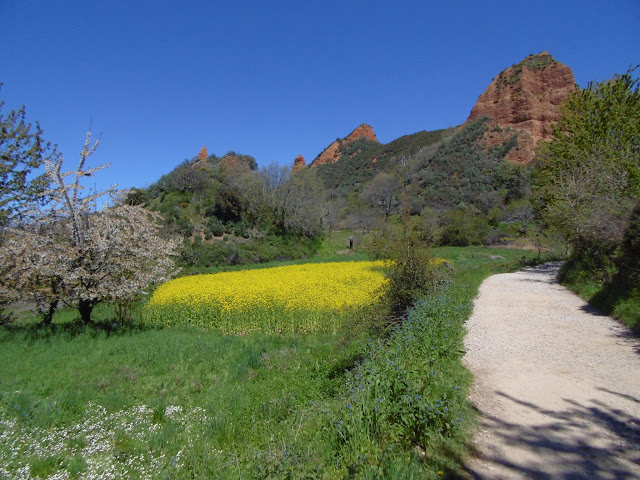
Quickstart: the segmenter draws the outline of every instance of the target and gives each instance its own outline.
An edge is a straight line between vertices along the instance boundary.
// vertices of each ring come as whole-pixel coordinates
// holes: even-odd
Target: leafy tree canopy
[[[577,251],[586,251],[598,248],[610,251],[621,243],[632,209],[640,197],[640,101],[639,80],[634,75],[635,69],[630,69],[627,73],[614,76],[611,80],[598,84],[592,84],[587,88],[569,95],[562,108],[562,116],[555,127],[553,141],[543,146],[539,152],[539,174],[536,182],[538,190],[538,205],[547,223],[561,232]]]

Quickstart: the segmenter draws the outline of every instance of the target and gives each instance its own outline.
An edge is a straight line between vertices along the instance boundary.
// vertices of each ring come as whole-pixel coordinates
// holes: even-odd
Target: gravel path
[[[464,362],[475,378],[470,399],[481,413],[479,430],[473,442],[477,453],[467,466],[472,476],[481,479],[640,479],[640,343],[614,320],[595,311],[578,297],[556,282],[560,262],[555,262],[513,273],[492,276],[482,284],[472,317],[468,320]]]

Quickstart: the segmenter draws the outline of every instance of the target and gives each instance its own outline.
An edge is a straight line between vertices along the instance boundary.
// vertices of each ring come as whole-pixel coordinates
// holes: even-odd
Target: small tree
[[[383,228],[368,237],[366,246],[372,256],[377,259],[391,260],[386,273],[389,280],[386,295],[389,310],[385,322],[389,324],[395,324],[401,322],[406,316],[408,310],[420,297],[437,288],[440,283],[445,280],[445,272],[434,262],[428,245],[423,241],[418,222],[405,218],[400,230],[396,225],[385,224]]]
[[[321,207],[321,218],[323,226],[327,229],[328,233],[328,238],[331,238],[334,230],[340,220],[339,210],[338,206],[335,201],[333,202],[324,202]]]
[[[362,235],[367,234],[375,227],[377,222],[379,219],[379,214],[370,207],[364,206],[359,208],[358,208],[351,213],[348,219],[349,225],[352,229],[358,228],[362,230]]]
[[[264,187],[269,193],[267,197],[270,204],[272,220],[278,231],[284,235],[295,235],[303,237],[315,238],[321,235],[321,187],[314,171],[310,170],[299,171],[295,176],[287,178],[284,174],[279,178],[268,177]]]
[[[173,269],[173,255],[178,245],[176,241],[163,239],[158,236],[159,228],[155,215],[136,205],[97,208],[96,201],[102,197],[116,193],[114,187],[82,197],[80,180],[97,172],[108,165],[90,169],[85,166],[87,158],[93,154],[100,142],[91,145],[91,133],[88,132],[77,170],[62,174],[62,156],[45,162],[47,179],[51,182],[51,188],[45,192],[47,203],[36,210],[32,221],[7,230],[1,255],[4,273],[1,288],[15,299],[35,299],[45,322],[49,323],[60,302],[77,309],[83,322],[89,322],[94,307],[101,302],[114,302],[132,299],[153,283],[165,280]],[[69,177],[73,179],[69,184],[65,179]]]
[[[389,217],[392,207],[397,200],[397,197],[400,192],[401,183],[400,178],[396,175],[384,172],[381,172],[372,179],[365,187],[362,193],[363,198],[370,201],[373,206],[379,206],[384,210],[385,218]]]
[[[508,206],[504,218],[507,221],[518,222],[521,224],[520,233],[526,236],[529,225],[535,220],[535,210],[528,199],[514,201]]]

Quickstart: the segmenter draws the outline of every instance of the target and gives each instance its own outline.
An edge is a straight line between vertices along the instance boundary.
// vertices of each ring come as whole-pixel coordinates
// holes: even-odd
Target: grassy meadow
[[[478,286],[487,275],[516,268],[523,255],[534,257],[532,252],[475,247],[434,249],[433,255],[448,259],[453,266],[451,281],[418,302],[404,323],[382,333],[369,327],[378,313],[375,303],[357,310],[331,328],[304,328],[294,333],[279,327],[275,332],[238,330],[231,335],[202,324],[170,320],[162,328],[157,322],[114,325],[112,311],[101,309],[95,324],[83,327],[69,321],[74,312],[59,312],[53,328],[42,328],[26,318],[0,332],[0,478],[165,478],[169,479],[216,478],[246,479],[291,478],[453,478],[460,475],[473,414],[466,399],[470,378],[460,363],[465,320],[469,316]],[[324,247],[324,256],[305,266],[332,259],[336,251],[345,249],[342,237]],[[134,316],[139,317],[146,307],[140,306]],[[258,276],[263,269],[251,269]]]

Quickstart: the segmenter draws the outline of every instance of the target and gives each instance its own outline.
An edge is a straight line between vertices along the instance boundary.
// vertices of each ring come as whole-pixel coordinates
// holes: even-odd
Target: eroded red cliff
[[[302,155],[298,155],[295,159],[291,174],[294,174],[301,170],[305,168],[306,165],[304,157]]]
[[[372,141],[379,142],[374,132],[372,127],[366,124],[363,124],[358,127],[346,137],[340,140],[337,140],[330,145],[312,162],[310,166],[317,166],[328,163],[334,163],[339,160],[343,153],[340,148],[340,144],[347,144],[362,138],[365,138]]]
[[[205,145],[200,151],[197,156],[197,160],[202,160],[206,161],[208,158],[208,153],[207,148]]]
[[[472,110],[468,121],[484,116],[491,117],[490,129],[485,133],[483,141],[487,148],[502,144],[514,134],[510,129],[518,132],[518,145],[507,154],[506,159],[524,166],[533,160],[535,148],[538,142],[551,136],[553,123],[559,119],[560,105],[566,96],[575,89],[575,79],[569,67],[556,61],[547,51],[536,55],[530,55],[521,62],[506,69],[495,78],[479,98]]]

